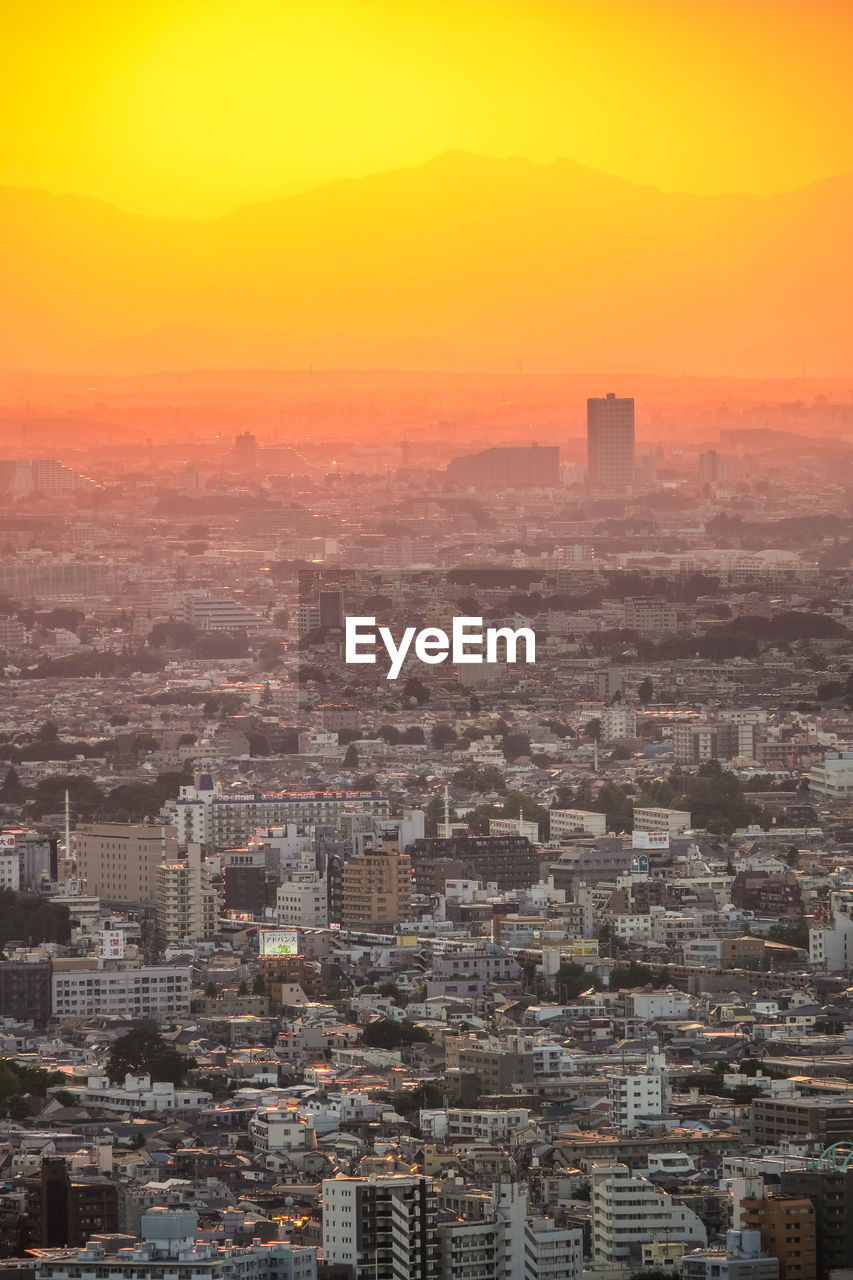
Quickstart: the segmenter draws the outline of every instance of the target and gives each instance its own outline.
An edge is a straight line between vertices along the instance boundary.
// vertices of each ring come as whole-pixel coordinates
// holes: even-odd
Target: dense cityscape
[[[231,400],[213,411],[189,374],[174,414],[133,387],[96,405],[15,409],[3,407],[0,734],[0,1272],[14,1280],[316,1280],[662,1280],[842,1280],[853,1259],[853,672],[852,404],[841,389],[785,399],[757,386],[732,393],[679,386],[641,398],[588,385],[563,424],[540,383],[493,387],[479,416],[459,391],[387,394],[353,385],[346,414],[374,424],[373,434],[340,432],[340,389],[320,376],[289,415]],[[398,663],[353,661],[346,635],[352,618],[409,646]],[[498,637],[481,661],[462,658],[449,638],[462,620]],[[513,637],[527,636],[536,659],[512,658]]]

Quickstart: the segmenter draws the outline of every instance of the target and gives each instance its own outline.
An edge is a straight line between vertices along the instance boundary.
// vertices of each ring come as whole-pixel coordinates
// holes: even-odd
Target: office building
[[[160,863],[176,861],[178,851],[177,833],[174,827],[164,824],[88,823],[76,827],[76,847],[79,875],[84,884],[86,893],[113,902],[149,904],[154,900],[157,870]]]
[[[635,469],[635,419],[633,398],[616,397],[612,392],[603,397],[587,399],[588,480],[591,488],[602,490],[624,489],[633,485]]]
[[[412,866],[409,854],[400,852],[395,843],[386,841],[381,848],[368,850],[343,865],[341,875],[341,923],[344,928],[394,932],[396,926],[411,916]]]
[[[785,1139],[795,1142],[813,1143],[823,1149],[836,1142],[849,1139],[853,1133],[853,1100],[840,1098],[813,1097],[783,1098],[759,1097],[751,1103],[753,1140],[758,1145],[775,1145]]]
[[[327,1264],[348,1266],[352,1280],[438,1280],[441,1274],[440,1252],[436,1222],[437,1200],[434,1182],[425,1176],[339,1177],[323,1181],[323,1252]]]

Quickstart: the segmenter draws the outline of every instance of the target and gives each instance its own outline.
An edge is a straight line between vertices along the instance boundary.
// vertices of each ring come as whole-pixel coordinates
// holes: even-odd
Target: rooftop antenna
[[[598,748],[598,741],[596,738],[594,741],[594,771],[597,775],[599,769]]]
[[[66,859],[70,858],[71,847],[70,844],[70,799],[69,790],[65,789],[65,847]]]

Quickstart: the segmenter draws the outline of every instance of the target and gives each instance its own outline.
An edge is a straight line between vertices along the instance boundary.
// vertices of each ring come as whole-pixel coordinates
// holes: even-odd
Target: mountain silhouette
[[[709,196],[663,193],[562,160],[547,164],[450,152],[420,166],[331,184],[205,221],[145,217],[89,198],[0,187],[0,234],[3,244],[2,364],[8,369],[135,371],[158,368],[279,367],[502,369],[627,371],[776,376],[853,372],[853,333],[846,312],[853,276],[849,228],[853,211],[853,174],[827,179],[789,194]]]

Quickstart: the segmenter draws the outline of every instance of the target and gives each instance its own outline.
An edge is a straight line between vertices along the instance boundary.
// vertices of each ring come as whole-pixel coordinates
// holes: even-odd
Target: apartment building
[[[202,773],[195,784],[181,787],[178,798],[164,806],[164,813],[175,826],[180,844],[195,840],[210,849],[225,849],[235,846],[246,846],[256,829],[286,827],[292,823],[303,829],[310,825],[328,825],[337,828],[345,814],[364,813],[384,818],[389,815],[389,800],[378,792],[333,791],[327,792],[270,793],[259,795],[224,795],[220,786],[207,775]]]
[[[594,1265],[599,1268],[636,1266],[642,1259],[642,1245],[662,1238],[672,1242],[682,1241],[695,1247],[707,1244],[707,1233],[704,1224],[692,1210],[680,1204],[641,1175],[632,1175],[626,1164],[593,1164],[591,1181],[592,1247]]]
[[[601,836],[606,835],[606,816],[601,813],[577,809],[553,809],[549,811],[550,829],[550,840],[556,842],[573,835],[582,834]]]
[[[812,1280],[816,1277],[817,1255],[816,1212],[811,1200],[803,1196],[795,1196],[772,1192],[761,1198],[746,1197],[740,1201],[740,1223],[742,1227],[759,1231],[763,1250],[779,1260],[779,1280]]]
[[[691,827],[691,816],[689,812],[662,807],[634,806],[634,830],[639,832],[656,833],[665,833],[672,839],[680,836],[683,832]]]
[[[381,848],[367,851],[343,865],[341,873],[341,923],[344,928],[362,929],[393,932],[400,922],[409,918],[411,911],[412,878],[411,861],[408,853],[400,852],[395,842],[385,842]]]
[[[439,1280],[441,1273],[440,1251],[436,1223],[437,1210],[435,1186],[431,1179],[419,1176],[339,1177],[323,1181],[323,1252],[327,1264],[348,1266],[352,1280]]]
[[[190,1014],[190,971],[184,968],[156,966],[133,969],[96,969],[93,962],[90,968],[63,968],[63,961],[56,961],[51,980],[51,1002],[53,1016],[97,1017],[111,1015],[123,1018],[151,1018],[157,1021],[171,1022]]]
[[[201,846],[195,843],[189,843],[185,857],[161,863],[156,869],[154,898],[158,944],[163,949],[195,944],[214,938],[218,920],[218,897],[212,886],[210,872],[202,857]]]

